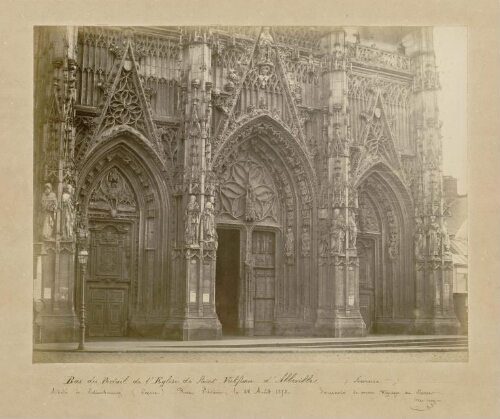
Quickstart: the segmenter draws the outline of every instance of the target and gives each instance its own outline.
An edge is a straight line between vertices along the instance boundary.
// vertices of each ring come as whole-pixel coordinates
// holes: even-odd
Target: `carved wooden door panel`
[[[358,239],[357,249],[359,260],[359,299],[360,311],[368,332],[369,332],[375,319],[375,297],[374,293],[375,287],[375,255],[374,240],[368,240]]]
[[[274,233],[270,232],[253,232],[253,246],[252,246],[255,265],[254,271],[255,279],[254,310],[254,335],[272,335],[274,331],[275,288],[275,242]]]
[[[127,289],[111,289],[89,286],[88,295],[89,293],[88,316],[88,332],[89,336],[124,336],[126,329],[126,317],[127,309],[126,305],[127,297],[126,299]]]
[[[124,336],[126,332],[128,305],[128,298],[131,278],[133,258],[131,244],[133,240],[133,223],[106,221],[91,221],[91,238],[90,243],[89,274],[87,280],[87,291],[86,295],[88,318],[88,336]]]

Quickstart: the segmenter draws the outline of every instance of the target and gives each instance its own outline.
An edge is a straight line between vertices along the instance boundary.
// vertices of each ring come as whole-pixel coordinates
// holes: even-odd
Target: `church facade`
[[[35,332],[42,341],[75,340],[83,315],[87,337],[125,336],[191,340],[221,338],[222,334],[320,336],[364,336],[368,333],[452,334],[461,329],[453,308],[453,268],[446,222],[449,211],[443,197],[441,136],[437,92],[440,88],[433,48],[433,28],[217,27],[40,27],[35,30],[34,222]]]

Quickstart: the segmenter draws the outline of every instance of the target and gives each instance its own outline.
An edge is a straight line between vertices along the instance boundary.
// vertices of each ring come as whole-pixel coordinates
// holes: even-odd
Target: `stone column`
[[[359,264],[355,245],[356,233],[355,228],[349,228],[350,221],[354,216],[353,210],[357,205],[356,192],[350,183],[349,162],[350,124],[347,97],[347,63],[345,47],[345,32],[340,28],[323,37],[322,44],[325,54],[321,62],[322,70],[324,124],[323,131],[328,147],[328,187],[329,195],[328,222],[330,235],[329,258],[329,273],[326,277],[320,277],[320,288],[328,292],[319,295],[319,305],[316,326],[320,334],[329,334],[336,337],[353,336],[366,336],[366,327],[359,311]]]
[[[170,297],[170,317],[164,328],[164,337],[184,340],[221,339],[221,326],[215,310],[215,265],[217,242],[214,212],[214,179],[211,173],[211,106],[212,84],[210,71],[211,65],[211,52],[208,42],[209,34],[202,29],[191,29],[183,34],[182,47],[183,136],[183,171],[180,188],[177,192],[177,237],[173,263],[172,282]]]
[[[433,44],[433,28],[421,28],[405,40],[406,51],[412,56],[412,69],[415,75],[414,81],[413,104],[419,168],[419,174],[416,197],[414,242],[416,281],[416,300],[414,333],[437,334],[455,334],[460,332],[460,324],[454,313],[453,300],[452,262],[443,204],[442,160],[442,145],[440,131],[439,110],[437,104],[437,93],[440,87]]]
[[[74,151],[74,104],[76,92],[76,57],[77,27],[37,28],[38,48],[42,51],[37,58],[39,67],[37,73],[39,77],[45,76],[52,81],[51,87],[45,91],[37,89],[36,103],[40,106],[35,114],[37,143],[42,145],[40,152],[36,157],[44,171],[36,173],[35,202],[38,208],[35,209],[35,256],[41,258],[41,299],[44,308],[39,314],[42,341],[70,341],[74,339],[78,323],[73,300],[75,281],[75,236],[74,227],[76,212],[73,193],[75,184],[73,163]]]

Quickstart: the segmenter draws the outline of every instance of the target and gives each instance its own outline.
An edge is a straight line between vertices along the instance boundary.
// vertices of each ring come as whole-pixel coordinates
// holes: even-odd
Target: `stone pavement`
[[[325,359],[329,362],[353,362],[374,357],[382,362],[415,362],[426,361],[453,362],[468,361],[468,344],[466,336],[403,336],[373,335],[365,338],[289,338],[277,337],[255,338],[230,336],[218,341],[189,341],[144,340],[124,338],[91,339],[86,343],[84,351],[77,351],[78,343],[50,343],[34,344],[33,362],[321,362]]]

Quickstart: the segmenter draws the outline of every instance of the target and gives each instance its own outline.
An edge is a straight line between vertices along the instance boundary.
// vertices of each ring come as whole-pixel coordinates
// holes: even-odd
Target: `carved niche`
[[[265,221],[278,222],[278,194],[272,178],[268,170],[257,158],[253,153],[248,150],[236,158],[227,168],[223,174],[219,194],[218,202],[220,206],[219,211],[220,216],[232,219],[238,219],[246,221]]]
[[[127,181],[116,167],[113,167],[99,182],[90,197],[89,205],[89,209],[98,210],[109,210],[112,217],[116,217],[118,212],[136,212],[138,208],[134,194],[131,187]]]

